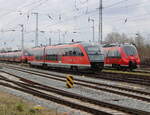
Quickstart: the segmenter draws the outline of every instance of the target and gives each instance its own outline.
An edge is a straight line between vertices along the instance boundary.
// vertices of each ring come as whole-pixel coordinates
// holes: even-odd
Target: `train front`
[[[122,47],[124,52],[125,52],[124,59],[124,60],[127,64],[129,68],[129,69],[133,70],[131,69],[136,69],[140,63],[140,60],[136,47],[132,45],[125,45]]]
[[[101,71],[104,67],[104,55],[102,53],[101,49],[99,45],[92,44],[88,44],[90,45],[85,46],[85,50],[89,58],[90,63],[91,65],[91,69],[95,71]]]

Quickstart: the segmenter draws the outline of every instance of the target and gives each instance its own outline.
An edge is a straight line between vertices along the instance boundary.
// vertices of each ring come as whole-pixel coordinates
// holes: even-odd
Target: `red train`
[[[0,53],[0,61],[4,61],[15,62],[22,63],[20,62],[27,63],[28,59],[28,54],[26,50],[23,51],[25,52],[23,52],[19,50],[18,51],[14,51],[10,52]]]
[[[104,57],[99,46],[95,44],[89,43],[69,43],[71,44],[58,45],[42,47],[25,50],[23,54],[15,58],[21,59],[20,62],[28,62],[32,67],[32,65],[36,66],[51,67],[56,67],[69,68],[74,70],[83,69],[90,69],[98,71],[102,70],[104,65]],[[7,53],[0,53],[0,60],[13,61],[14,61],[14,56],[15,55],[11,55],[10,57],[7,57]],[[15,52],[11,53],[13,54],[15,54]],[[13,60],[11,60],[12,58]]]
[[[104,45],[103,47],[103,51],[105,59],[104,60],[105,66],[110,66],[114,68],[120,69],[124,69],[124,70],[128,69],[132,70],[137,68],[138,67],[140,63],[140,59],[136,48],[135,46],[130,44],[125,44],[115,45],[107,44],[109,45]]]
[[[21,62],[22,60],[22,52],[20,51],[14,51],[14,52],[0,53],[0,60],[3,61],[17,62]]]

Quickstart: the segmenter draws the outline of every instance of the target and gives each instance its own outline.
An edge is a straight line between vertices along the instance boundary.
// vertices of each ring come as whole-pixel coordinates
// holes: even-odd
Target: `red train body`
[[[109,66],[119,69],[125,69],[129,68],[130,70],[135,69],[137,68],[140,63],[140,60],[136,47],[132,45],[126,44],[122,44],[124,45],[107,45],[103,46],[103,50],[105,59],[104,60],[105,66]]]
[[[58,45],[42,47],[29,49],[24,51],[24,53],[18,57],[20,60],[20,62],[27,62],[31,65],[47,67],[58,67],[74,69],[78,70],[79,69],[86,69],[99,70],[99,71],[103,69],[104,63],[104,57],[99,46],[95,44],[90,43],[69,43],[71,44]],[[6,53],[0,53],[0,60],[11,61],[15,61],[11,59],[13,59],[15,52],[11,52],[13,55],[9,59],[6,55],[8,54]]]
[[[89,44],[83,44],[77,43],[73,44],[74,43],[70,44],[60,45],[53,46],[49,46],[40,48],[36,48],[28,50],[30,55],[28,58],[28,62],[30,65],[34,65],[48,67],[58,67],[76,69],[89,69],[98,70],[102,70],[104,65],[104,58],[99,47],[100,46]]]

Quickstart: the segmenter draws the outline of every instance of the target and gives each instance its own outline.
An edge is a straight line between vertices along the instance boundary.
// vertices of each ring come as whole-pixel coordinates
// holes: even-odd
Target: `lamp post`
[[[20,24],[21,30],[21,49],[23,53],[24,50],[24,25],[22,24]]]
[[[35,38],[35,47],[38,47],[38,35],[39,37],[38,33],[39,29],[38,28],[38,21],[39,13],[35,12],[36,13],[31,13],[34,14],[36,17],[36,25]]]
[[[94,23],[94,19],[93,19],[89,17],[88,20],[88,22],[92,21],[93,23],[92,30],[93,28],[93,41],[94,43],[95,35],[95,30]]]

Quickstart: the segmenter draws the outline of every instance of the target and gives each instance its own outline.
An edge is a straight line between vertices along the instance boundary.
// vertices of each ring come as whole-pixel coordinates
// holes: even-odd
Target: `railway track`
[[[150,76],[143,76],[135,74],[125,74],[121,73],[107,72],[103,72],[101,73],[96,73],[95,77],[98,78],[106,79],[116,81],[120,81],[124,82],[137,84],[141,85],[150,86]]]
[[[126,96],[131,98],[140,100],[148,102],[150,102],[150,92],[146,92],[138,90],[126,88],[118,86],[105,84],[103,83],[94,82],[85,80],[82,80],[78,78],[74,78],[75,80],[75,84],[90,88],[100,90],[111,93],[114,93],[119,95]],[[59,74],[59,75],[51,73],[51,74],[46,72],[37,70],[33,70],[26,68],[27,69],[20,67],[22,68],[18,67],[8,67],[9,69],[13,69],[19,71],[28,73],[34,75],[36,75],[51,79],[56,80],[63,81],[61,82],[66,82],[66,76],[62,75]],[[12,75],[8,72],[4,72],[6,73]]]
[[[68,70],[57,70],[55,69],[51,71],[58,72],[77,75],[82,75],[93,78],[99,78],[109,80],[115,81],[119,81],[128,83],[132,83],[141,85],[150,86],[150,77],[149,73],[148,76],[135,74],[123,73],[111,71],[107,71],[95,73],[93,74],[94,73],[80,72],[76,72]]]
[[[146,70],[134,70],[133,72],[143,73],[147,73],[150,74],[150,71]]]
[[[134,74],[138,73],[136,74],[141,73],[150,74],[150,70],[144,69],[146,70],[142,69],[135,69],[132,71],[126,70],[126,71],[114,69],[114,68],[105,67],[104,70],[110,70],[111,71],[112,69],[112,73],[113,71],[116,72],[120,73],[118,72],[122,73],[125,72],[123,73],[128,72],[128,74],[129,74],[136,73]]]
[[[141,74],[133,72],[132,73],[130,72],[116,71],[115,69],[115,71],[112,69],[108,71],[107,72],[108,68],[105,72],[105,69],[104,71],[99,73],[100,72],[93,74],[94,73],[90,74],[92,73],[87,73],[87,71],[85,72],[81,71],[83,72],[77,72],[68,70],[64,69],[66,70],[60,69],[61,70],[54,69],[50,71],[65,73],[69,74],[68,73],[76,75],[83,75],[88,77],[92,77],[93,79],[93,77],[98,78],[109,80],[118,81],[129,83],[132,83],[141,85],[150,86],[150,75],[149,73],[143,74]],[[112,70],[114,71],[111,71]]]
[[[112,69],[104,69],[103,72],[114,73],[118,73],[130,75],[137,75],[143,77],[141,76],[145,76],[150,77],[150,71],[140,70],[128,71],[124,71]]]
[[[96,100],[81,96],[80,95],[68,92],[58,89],[40,84],[33,81],[27,79],[21,78],[15,75],[11,75],[19,80],[16,81],[16,80],[9,79],[4,76],[0,75],[0,85],[11,88],[28,93],[36,96],[42,98],[53,101],[57,103],[72,107],[73,108],[88,112],[89,113],[91,113],[95,115],[101,115],[99,114],[110,115],[114,114],[125,115],[129,114],[144,115],[148,115],[149,113],[150,112],[140,111],[142,110],[133,109],[126,107],[124,107],[108,103],[102,101]],[[72,99],[80,100],[80,102],[78,103],[74,103],[72,100],[71,102],[63,98],[63,99],[56,97],[55,96],[48,93],[49,92],[51,92],[68,97]],[[82,101],[82,104],[78,104],[81,103]],[[90,105],[92,106],[89,107],[89,105]],[[88,106],[85,106],[87,105],[88,103]],[[46,90],[46,94],[45,92]]]

